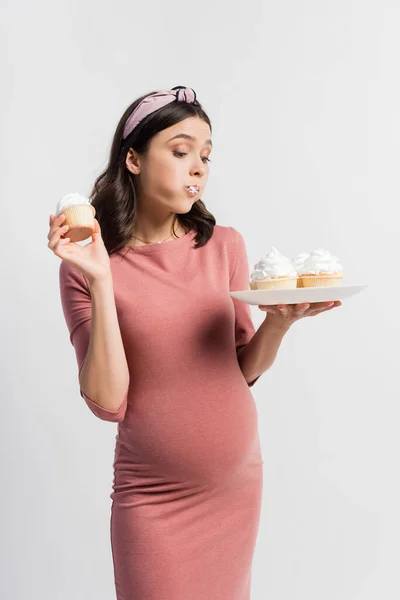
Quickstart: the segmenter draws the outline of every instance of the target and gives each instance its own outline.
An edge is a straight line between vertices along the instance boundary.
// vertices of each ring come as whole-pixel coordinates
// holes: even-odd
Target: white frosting
[[[90,199],[76,192],[72,193],[66,195],[59,200],[57,204],[55,217],[62,212],[67,208],[72,205],[85,205],[90,204]]]
[[[271,246],[271,250],[267,255],[254,265],[254,270],[251,274],[251,281],[269,279],[278,277],[291,276],[296,277],[297,273],[292,264],[290,259],[281,254],[275,247]]]
[[[307,259],[309,258],[310,254],[305,252],[300,254],[299,254],[291,260],[293,266],[297,273],[298,273],[304,264]]]
[[[342,265],[338,261],[338,257],[331,255],[329,251],[319,248],[310,253],[310,255],[298,271],[299,275],[306,274],[330,274],[339,272],[342,273],[343,269]]]

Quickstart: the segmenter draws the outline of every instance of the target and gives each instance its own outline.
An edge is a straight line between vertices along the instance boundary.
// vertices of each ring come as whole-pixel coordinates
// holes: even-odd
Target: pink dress
[[[118,423],[114,460],[114,475],[110,529],[117,600],[249,600],[252,562],[259,525],[263,480],[263,472],[256,405],[250,388],[256,380],[248,385],[238,365],[237,350],[248,342],[255,333],[249,306],[231,297],[229,290],[248,289],[249,273],[244,238],[235,228],[215,225],[212,237],[205,246],[195,250],[193,231],[178,239],[158,244],[129,247],[110,256],[117,313],[130,373],[130,386],[123,403],[117,412],[105,410],[79,390],[88,407],[98,418]],[[89,345],[91,321],[91,298],[87,281],[79,271],[62,261],[60,265],[60,289],[63,310],[80,371]]]

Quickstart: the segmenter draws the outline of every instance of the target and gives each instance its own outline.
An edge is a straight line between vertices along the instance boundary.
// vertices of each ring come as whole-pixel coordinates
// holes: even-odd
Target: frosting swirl
[[[292,259],[292,264],[297,273],[298,273],[304,264],[307,259],[309,258],[310,254],[305,252],[300,254],[299,254]]]
[[[271,246],[271,250],[267,255],[254,265],[254,269],[251,274],[251,281],[266,279],[289,276],[297,277],[297,273],[292,264],[290,259],[281,254],[275,247]]]
[[[298,271],[298,275],[311,274],[329,274],[343,272],[343,267],[339,262],[337,257],[332,255],[328,251],[321,248],[318,248],[310,253],[309,257],[305,261]]]
[[[72,205],[83,205],[90,204],[90,199],[75,192],[76,193],[71,193],[64,196],[58,201],[56,208],[56,212],[55,216],[57,216],[67,208]]]

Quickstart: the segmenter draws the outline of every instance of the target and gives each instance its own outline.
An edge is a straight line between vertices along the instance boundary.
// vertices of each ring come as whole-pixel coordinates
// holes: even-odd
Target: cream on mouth
[[[189,186],[185,186],[185,190],[191,195],[194,196],[198,194],[200,189],[199,186],[193,185]]]

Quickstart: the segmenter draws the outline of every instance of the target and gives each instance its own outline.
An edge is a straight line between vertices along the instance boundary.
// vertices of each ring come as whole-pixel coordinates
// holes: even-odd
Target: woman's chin
[[[175,213],[180,214],[187,214],[191,209],[196,200],[190,199],[186,199],[186,201],[181,202],[177,203],[173,210],[174,210]]]

